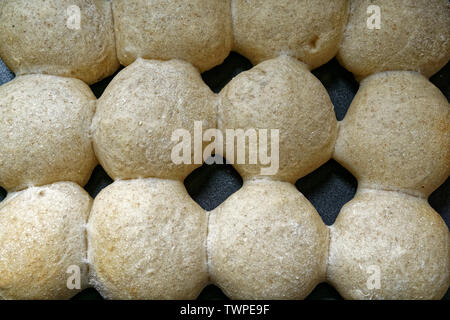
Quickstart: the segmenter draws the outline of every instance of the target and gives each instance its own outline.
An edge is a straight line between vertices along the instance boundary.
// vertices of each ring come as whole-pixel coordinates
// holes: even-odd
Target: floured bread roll
[[[207,215],[189,196],[181,182],[177,181],[154,179],[117,181],[102,190],[95,200],[88,226],[89,255],[91,278],[90,282],[105,298],[112,299],[195,299],[208,281],[205,246],[207,227]]]
[[[203,81],[197,70],[190,64],[177,60],[165,62],[139,59],[133,64],[120,72],[111,82],[99,100],[96,114],[94,118],[94,147],[99,160],[106,172],[114,179],[125,179],[153,177],[182,180],[193,170],[202,164],[194,164],[194,122],[199,121],[203,123],[203,130],[216,127],[216,97]],[[191,164],[175,164],[172,158],[172,151],[181,141],[172,141],[172,134],[179,129],[183,129],[190,134],[191,142],[189,157]]]
[[[448,229],[441,217],[434,211],[424,199],[395,192],[371,190],[360,190],[352,201],[344,206],[330,232],[331,236],[329,260],[327,278],[345,299],[441,299],[450,285],[450,239]]]
[[[233,16],[234,50],[250,59],[253,64],[285,54],[296,58],[308,64],[311,68],[315,68],[327,62],[335,56],[339,47],[347,18],[348,5],[347,0],[295,0],[232,0]]]
[[[325,279],[326,263],[328,251],[328,231],[314,207],[305,198],[292,184],[267,180],[244,181],[244,186],[210,214],[210,226],[208,234],[208,253],[211,278],[214,283],[221,287],[225,294],[232,299],[301,299],[306,297],[316,285]]]
[[[279,167],[276,173],[268,173],[274,178],[294,183],[297,179],[308,174],[330,159],[334,146],[337,129],[337,122],[331,101],[326,90],[317,78],[312,75],[304,64],[290,57],[282,56],[277,58],[263,62],[247,72],[243,72],[233,79],[220,93],[221,103],[219,110],[219,127],[224,131],[225,145],[233,142],[226,133],[227,129],[257,130],[258,139],[263,132],[258,129],[267,129],[267,155],[272,156],[279,156]],[[272,167],[261,162],[260,148],[266,145],[263,141],[253,151],[250,143],[245,143],[245,155],[253,154],[253,158],[258,158],[258,165],[250,164],[250,156],[244,165],[238,158],[239,145],[238,139],[234,139],[234,157],[226,152],[227,146],[223,150],[228,161],[233,161],[235,167],[244,179],[261,175],[261,168]],[[275,129],[279,129],[279,152],[272,143],[271,137]]]
[[[450,5],[448,0],[350,0],[350,12],[349,19],[338,55],[338,59],[343,66],[354,74],[358,80],[376,72],[398,70],[406,70],[417,71],[429,77],[441,69],[450,60]],[[373,29],[376,25],[377,9],[369,6],[378,6],[380,15],[380,29]]]
[[[86,184],[93,169],[97,163],[92,146],[90,134],[90,128],[95,108],[96,100],[89,87],[80,80],[47,75],[25,75],[16,78],[0,87],[0,185],[10,191],[22,189],[32,185],[42,185],[60,181],[72,181],[82,185]]]
[[[414,72],[387,72],[374,75],[364,80],[344,119],[341,123],[335,150],[334,158],[355,175],[360,186],[378,189],[399,190],[419,196],[427,196],[446,180],[450,167],[450,111],[449,104],[441,92],[423,76]]]
[[[0,4],[0,56],[9,68],[17,75],[33,73],[40,73],[79,78],[89,84],[94,83],[112,74],[118,69],[119,65],[116,55],[111,6],[110,2],[106,0],[2,0]]]
[[[230,2],[223,0],[192,0],[188,1],[170,0],[113,0],[113,9],[118,56],[121,63],[126,66],[134,62],[137,58],[156,59],[161,60],[180,59],[190,62],[202,72],[222,63],[229,53],[232,45],[232,28]]]
[[[65,182],[61,182],[40,187],[34,187],[15,193],[10,193],[4,201],[0,203],[0,299],[67,299],[73,296],[87,286],[86,244],[85,228],[91,205],[91,199],[87,193],[75,183]]]

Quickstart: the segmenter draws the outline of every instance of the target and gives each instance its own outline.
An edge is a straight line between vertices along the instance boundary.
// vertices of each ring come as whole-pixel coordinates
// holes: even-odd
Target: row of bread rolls
[[[283,56],[262,63],[236,77],[218,94],[214,94],[202,81],[199,72],[189,64],[178,60],[164,62],[140,59],[120,72],[97,102],[87,85],[76,79],[45,75],[32,75],[20,76],[0,87],[0,103],[2,107],[0,151],[0,185],[8,191],[19,190],[31,185],[41,185],[61,181],[72,181],[82,185],[86,183],[96,163],[95,155],[112,179],[127,179],[153,177],[182,180],[200,164],[173,164],[170,152],[179,141],[172,141],[172,133],[177,129],[186,129],[194,136],[194,121],[202,121],[203,129],[220,128],[226,136],[225,129],[279,129],[279,171],[271,178],[292,182],[310,173],[328,160],[334,151],[334,157],[353,173],[363,187],[395,190],[426,197],[447,178],[449,163],[449,115],[448,102],[441,92],[423,76],[414,72],[389,72],[376,74],[364,80],[344,120],[340,123],[339,138],[335,146],[338,124],[335,117],[332,104],[324,87],[308,70],[302,62]],[[259,166],[248,164],[234,164],[239,173],[246,179],[260,176]],[[191,160],[195,148],[191,148]]]
[[[230,248],[221,226],[226,225],[227,214],[214,214],[211,219],[189,196],[181,182],[197,165],[173,165],[170,155],[174,144],[171,140],[171,133],[180,127],[192,130],[195,120],[202,120],[206,128],[215,128],[219,122],[226,127],[239,128],[243,121],[252,121],[246,114],[254,107],[260,116],[252,126],[262,126],[265,115],[276,114],[269,127],[286,129],[280,140],[282,171],[274,178],[291,181],[312,171],[330,158],[335,140],[337,123],[330,100],[324,88],[302,63],[292,58],[282,57],[262,63],[253,69],[238,76],[222,94],[216,95],[202,82],[199,72],[188,63],[177,60],[165,62],[140,59],[125,69],[113,80],[97,103],[95,115],[95,99],[85,84],[79,80],[46,75],[32,75],[20,76],[0,88],[0,105],[4,106],[5,115],[0,122],[2,134],[10,137],[3,142],[1,183],[9,192],[7,199],[0,204],[0,225],[3,229],[1,283],[0,296],[4,298],[67,298],[78,291],[66,290],[67,266],[80,265],[83,289],[87,284],[87,265],[90,273],[89,281],[105,298],[195,298],[212,277],[232,297],[303,298],[324,278],[328,237],[326,228],[314,208],[288,183],[274,182],[275,192],[270,191],[272,183],[249,184],[251,193],[272,198],[272,204],[260,209],[268,215],[273,212],[273,238],[268,238],[265,247],[278,247],[277,253],[285,252],[285,263],[277,257],[276,265],[286,267],[282,277],[294,277],[266,289],[259,286],[241,293],[231,287],[232,275],[220,271],[219,266],[226,263],[220,253],[222,248]],[[102,191],[94,201],[86,233],[85,229],[90,206],[90,197],[72,182],[56,182],[63,180],[84,184],[96,163],[94,150],[101,163],[116,182]],[[266,269],[256,265],[247,275],[260,277]],[[275,239],[288,226],[292,231],[284,241]],[[76,223],[66,218],[52,223],[56,215],[66,216],[77,215]],[[254,177],[255,173],[245,166],[240,169],[246,178]],[[249,250],[261,235],[249,235]],[[245,256],[235,251],[240,264],[245,264]],[[70,198],[66,194],[71,187],[73,194],[85,194]],[[22,239],[17,236],[24,228],[28,235]],[[287,213],[286,217],[277,217],[280,209]],[[258,214],[247,218],[260,220],[264,217]],[[308,256],[303,264],[300,259],[303,251]],[[125,180],[141,177],[158,177],[149,179]],[[304,161],[288,162],[301,156]],[[207,250],[207,243],[218,251]],[[285,285],[291,286],[286,293],[282,289]],[[52,202],[58,203],[63,200],[63,204],[53,207]],[[289,200],[289,207],[283,208],[285,200]],[[42,242],[49,244],[37,251]],[[67,235],[79,231],[78,237]],[[266,232],[262,224],[258,232]],[[235,212],[233,204],[227,211]],[[51,159],[46,162],[33,159]],[[63,193],[59,186],[66,186]]]
[[[97,156],[109,174],[117,181],[102,191],[95,199],[87,226],[87,247],[84,229],[89,214],[90,198],[74,183],[62,182],[10,193],[0,207],[1,265],[0,296],[4,298],[62,298],[72,296],[61,273],[69,263],[79,264],[84,276],[89,263],[90,281],[106,298],[194,298],[208,281],[216,282],[231,298],[303,298],[320,282],[326,279],[346,298],[398,298],[415,299],[440,298],[449,286],[449,231],[441,218],[426,202],[426,198],[449,174],[449,105],[443,94],[423,76],[413,72],[388,72],[374,75],[364,81],[339,130],[326,90],[301,62],[286,56],[264,62],[238,76],[217,96],[202,83],[198,71],[186,62],[139,60],[122,71],[99,100],[92,127],[91,122],[95,101],[87,86],[78,80],[41,75],[20,76],[0,88],[0,104],[8,110],[0,123],[2,134],[9,137],[0,150],[13,150],[0,156],[5,172],[12,170],[8,191],[65,180],[83,183],[90,175],[83,163],[95,164],[92,150],[73,152],[72,148],[90,145],[92,136]],[[208,215],[189,197],[181,182],[194,167],[175,166],[170,159],[170,133],[179,127],[191,129],[197,115],[212,127],[280,129],[280,169],[276,176],[264,178],[247,165],[235,165],[245,180],[244,187]],[[331,157],[335,146],[334,156],[360,180],[358,194],[343,210],[335,225],[327,229],[310,203],[289,183],[309,173]],[[382,286],[374,292],[367,292],[367,268],[374,265],[380,267]],[[27,161],[15,166],[14,145]],[[42,112],[28,107],[29,102],[38,105],[42,101]],[[17,148],[23,141],[27,133],[35,138]],[[49,162],[32,162],[40,158],[51,158]],[[79,174],[76,179],[69,176],[70,172]],[[135,156],[144,153],[149,160]]]
[[[275,192],[270,191],[272,183],[247,184],[252,194],[272,199],[272,203],[247,218],[260,220],[273,213],[273,235],[264,247],[278,247],[277,254],[285,252],[284,257],[277,257],[276,265],[284,268],[283,277],[293,278],[263,289],[262,285],[270,276],[260,264],[249,269],[248,276],[260,278],[259,287],[252,287],[239,293],[239,288],[233,289],[233,268],[226,265],[221,248],[233,248],[240,265],[245,264],[246,254],[240,255],[240,247],[228,244],[224,226],[239,223],[237,215],[227,224],[228,215],[219,213],[209,216],[190,198],[181,181],[198,165],[173,165],[170,155],[174,144],[170,138],[176,128],[192,129],[195,120],[202,120],[206,128],[216,128],[219,112],[222,126],[239,128],[242,122],[252,120],[244,115],[256,106],[260,115],[253,126],[262,126],[264,118],[275,112],[270,128],[286,128],[281,136],[282,169],[276,178],[294,182],[295,176],[307,174],[329,159],[333,148],[337,124],[329,98],[324,88],[302,63],[292,58],[281,57],[266,62],[237,77],[223,95],[214,95],[202,81],[199,72],[188,63],[177,60],[165,62],[140,59],[125,69],[113,80],[97,103],[97,110],[94,117],[95,101],[87,86],[78,80],[42,75],[21,76],[1,87],[7,116],[1,123],[3,132],[17,134],[4,141],[7,153],[2,170],[9,173],[1,183],[11,192],[33,185],[46,185],[9,193],[0,210],[0,224],[5,230],[3,245],[3,285],[0,290],[2,298],[68,298],[76,292],[64,289],[66,285],[63,267],[69,264],[81,264],[81,271],[89,264],[90,282],[105,298],[163,298],[168,299],[195,298],[212,277],[232,297],[303,298],[324,278],[328,233],[317,212],[291,184],[275,182]],[[67,185],[80,191],[76,184],[56,180],[71,180],[80,184],[85,183],[95,162],[92,150],[73,150],[89,146],[91,135],[95,152],[108,173],[117,181],[102,191],[95,199],[85,236],[86,219],[89,209],[89,195],[76,199],[68,198],[62,193],[45,191]],[[34,246],[41,243],[23,242],[10,234],[27,227],[30,239],[38,237],[45,241],[55,233],[46,231],[46,225],[59,232],[45,250],[35,250]],[[55,215],[78,214],[77,223],[65,220],[49,225],[54,215],[44,215],[44,208]],[[266,231],[263,223],[256,234],[249,236],[248,249]],[[45,286],[32,275],[59,275]],[[63,210],[57,211],[50,203],[65,199]],[[275,238],[288,227],[292,231],[283,241]],[[79,237],[67,237],[67,227],[79,231]],[[249,178],[256,174],[246,166],[240,169]],[[240,197],[225,211],[238,212],[233,208],[241,202]],[[87,258],[83,247],[76,251],[87,239],[89,246]],[[35,210],[14,207],[15,202],[31,209],[36,201]],[[91,167],[80,170],[80,163],[90,163]],[[34,163],[33,159],[52,159],[52,161]],[[24,151],[19,154],[7,151],[15,148]],[[82,285],[87,286],[87,276],[84,271]],[[303,161],[288,162],[303,155]],[[120,181],[141,177],[157,178]],[[281,210],[287,213],[285,217],[276,214]],[[22,285],[26,274],[31,280]],[[303,253],[308,256],[302,264],[301,257]],[[30,101],[41,110],[28,106]],[[27,224],[28,220],[39,220],[34,224]],[[207,249],[207,243],[218,252]],[[220,270],[222,264],[230,273]],[[250,197],[243,189],[243,197]],[[287,199],[290,207],[283,207]],[[10,260],[19,262],[10,266]]]
[[[173,131],[180,128],[188,130],[194,143],[194,121],[202,121],[203,132],[211,128],[221,129],[225,138],[227,129],[243,129],[256,128],[280,130],[279,151],[279,169],[274,178],[292,182],[316,169],[331,157],[337,130],[337,123],[332,104],[326,90],[317,78],[312,75],[304,64],[292,58],[284,56],[261,63],[252,69],[237,76],[217,95],[213,94],[202,80],[197,70],[187,63],[177,60],[166,62],[140,59],[122,71],[115,77],[99,100],[93,123],[93,138],[95,151],[102,166],[113,179],[127,179],[141,177],[155,177],[182,180],[198,165],[173,164],[170,152],[179,141],[171,141]],[[238,171],[245,179],[260,175],[259,166],[238,164],[236,159],[228,159],[233,161]],[[192,146],[190,159],[194,159],[194,146]],[[223,152],[227,150],[226,140]],[[269,146],[268,155],[272,152]]]
[[[183,214],[177,199],[169,207],[165,192],[160,195],[157,186],[169,183],[163,180],[136,180],[115,182],[96,199],[89,224],[92,266],[95,287],[105,296],[111,298],[191,298],[197,296],[207,282],[215,283],[232,299],[300,299],[306,297],[319,282],[326,281],[334,285],[343,297],[350,299],[440,299],[450,286],[450,233],[442,218],[431,208],[425,198],[448,177],[450,166],[449,104],[442,93],[423,76],[414,72],[393,72],[379,73],[364,80],[338,132],[331,104],[322,86],[302,64],[291,58],[281,57],[260,64],[249,71],[240,74],[223,89],[217,103],[218,128],[280,128],[280,170],[275,176],[261,177],[258,170],[262,165],[234,165],[244,178],[244,186],[217,208],[205,216],[192,207],[197,222],[184,224],[180,229],[204,235],[188,241],[180,235],[169,238],[168,233],[179,220],[168,219],[167,227],[157,231],[152,218],[142,223],[140,219],[157,212],[174,212],[171,216]],[[310,172],[329,159],[331,154],[359,179],[359,188],[355,198],[344,206],[335,224],[327,229],[312,205],[290,183]],[[196,267],[198,277],[176,278],[184,284],[173,285],[173,260],[189,274]],[[106,105],[115,108],[131,94],[121,94],[120,86],[115,83],[109,89],[116,94]],[[100,120],[113,124],[124,111],[124,106]],[[179,246],[180,253],[169,240],[154,242],[158,236],[168,240],[183,239],[183,244],[189,242],[191,247]],[[380,286],[369,286],[374,266]],[[162,266],[156,254],[174,259]],[[178,183],[180,196],[188,200],[185,189]],[[145,206],[146,198],[142,193],[152,194],[153,201]],[[197,264],[192,262],[192,247],[196,248]],[[135,108],[128,114],[141,114]],[[111,256],[120,257],[119,261],[111,261]],[[138,137],[131,145],[140,145]],[[142,65],[134,74],[146,69]],[[154,64],[143,60],[141,64]],[[142,261],[137,257],[150,257]],[[139,83],[132,81],[135,89]]]
[[[116,76],[97,101],[86,84],[76,79],[45,75],[30,75],[20,76],[0,87],[0,103],[3,115],[0,119],[0,134],[5,139],[0,139],[0,185],[8,191],[16,191],[31,186],[43,185],[61,181],[73,181],[83,186],[88,180],[92,171],[98,160],[108,174],[115,180],[153,177],[165,179],[184,180],[188,174],[201,165],[204,159],[192,164],[175,164],[172,159],[172,151],[179,142],[172,139],[173,132],[178,129],[187,129],[191,135],[192,146],[189,159],[194,163],[194,123],[201,120],[203,132],[212,128],[221,129],[226,137],[225,129],[244,129],[255,128],[280,130],[279,147],[279,170],[272,178],[292,182],[311,172],[330,159],[332,153],[337,132],[337,122],[331,101],[326,90],[318,79],[314,77],[303,63],[289,57],[283,56],[262,63],[247,72],[241,73],[218,94],[214,94],[202,80],[198,71],[188,63],[178,60],[164,61],[139,59]],[[260,176],[259,166],[248,164],[236,164],[237,171],[246,179]],[[267,155],[272,153],[269,146]]]
[[[40,187],[33,187],[9,195],[0,205],[0,299],[67,299],[91,284],[107,299],[194,299],[209,281],[218,284],[232,298],[303,298],[320,282],[325,279],[326,261],[328,246],[328,231],[312,205],[289,183],[265,181],[247,181],[242,189],[217,210],[208,215],[190,198],[181,181],[150,178],[115,182],[100,192],[92,206],[90,196],[75,183],[61,182]],[[73,265],[79,268],[80,288],[70,290],[67,286]],[[245,229],[250,223],[253,229]]]
[[[78,78],[89,84],[96,82],[115,72],[121,64],[127,66],[139,58],[164,60],[179,59],[189,62],[202,72],[222,63],[232,49],[249,58],[254,64],[283,55],[292,56],[307,64],[311,68],[315,68],[327,62],[337,54],[339,61],[359,79],[377,72],[395,70],[406,70],[417,71],[429,77],[443,67],[450,59],[450,6],[447,0],[392,1],[388,0],[314,0],[193,0],[187,1],[163,0],[84,0],[0,0],[0,56],[11,70],[18,75],[33,73],[43,73]],[[367,9],[375,5],[381,9],[380,30],[367,27],[373,13]],[[74,8],[79,8],[79,29],[76,23],[77,12]]]
[[[87,193],[74,183],[62,182],[12,193],[0,204],[0,299],[67,299],[88,286],[93,286],[107,299],[195,299],[207,283],[217,284],[228,297],[235,299],[304,299],[319,282],[328,281],[347,299],[440,299],[449,287],[449,231],[440,217],[424,199],[398,192],[361,189],[352,201],[345,205],[334,225],[327,228],[314,208],[291,183],[257,179],[244,181],[244,186],[216,209],[207,214],[190,198],[181,181],[150,178],[115,182],[102,190],[93,203]],[[378,268],[379,287],[368,287],[373,266]],[[69,288],[74,265],[78,270],[80,287]]]
[[[346,299],[440,299],[450,287],[450,239],[448,227],[440,216],[429,205],[426,198],[448,177],[450,170],[450,110],[448,101],[442,93],[423,76],[418,73],[406,71],[394,71],[374,74],[363,81],[344,119],[340,124],[333,157],[353,174],[358,180],[358,189],[354,199],[344,206],[330,229],[330,248],[328,264],[327,279]]]

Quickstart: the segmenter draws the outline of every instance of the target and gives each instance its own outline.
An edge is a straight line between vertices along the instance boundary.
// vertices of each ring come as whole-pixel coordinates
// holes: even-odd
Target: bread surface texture
[[[208,239],[208,255],[211,280],[221,288],[226,295],[232,299],[303,299],[313,290],[316,285],[324,280],[328,250],[328,231],[317,212],[305,197],[290,183],[265,180],[244,181],[244,186],[212,212],[210,216]]]
[[[220,94],[219,119],[218,124],[226,139],[225,144],[233,144],[234,154],[226,153],[229,146],[225,145],[224,154],[228,161],[233,161],[235,167],[244,179],[261,176],[261,169],[270,166],[261,162],[260,147],[265,144],[260,137],[262,133],[261,129],[267,130],[267,156],[279,155],[277,171],[266,175],[271,178],[294,183],[298,179],[313,171],[330,159],[332,153],[337,132],[337,122],[332,103],[326,90],[317,78],[309,72],[306,65],[290,57],[283,56],[260,63],[250,70],[240,74],[227,84]],[[250,148],[251,144],[247,142],[245,149],[246,161],[239,161],[238,154],[239,148],[243,149],[237,139],[232,139],[226,134],[228,129],[255,130],[261,144],[256,148]],[[272,134],[278,130],[279,138],[272,139]],[[252,157],[259,160],[256,164],[249,163]],[[278,146],[272,143],[277,142]]]
[[[351,172],[358,180],[360,186],[378,189],[398,190],[419,196],[426,197],[448,178],[450,163],[450,110],[448,101],[438,88],[437,88],[423,76],[414,72],[386,72],[373,75],[363,81],[344,119],[340,124],[340,128],[333,157]]]
[[[330,229],[330,249],[327,273],[327,278],[345,299],[360,299],[417,300],[442,299],[450,284],[449,231],[443,220],[429,205],[424,199],[396,192],[375,190],[359,190],[355,198],[344,206],[335,223]]]
[[[222,63],[229,53],[232,46],[232,30],[230,1],[224,0],[192,0],[188,1],[166,0],[113,0],[113,9],[118,57],[122,65],[128,66],[138,58],[166,60],[181,59],[190,62],[202,72]]]
[[[0,299],[26,300],[37,299],[68,299],[87,287],[87,275],[88,269],[86,261],[87,250],[86,241],[86,225],[92,201],[89,195],[75,183],[67,182],[60,182],[40,187],[32,187],[22,191],[10,193],[0,204]]]
[[[117,181],[102,190],[95,199],[88,225],[88,231],[90,274],[90,282],[106,299],[195,299],[208,281],[205,246],[207,227],[207,215],[189,196],[181,182],[177,181],[154,179],[135,179],[137,180]]]
[[[347,19],[348,7],[348,0],[299,0],[295,1],[287,0],[232,0],[234,44],[234,50],[245,56],[254,64],[283,55],[288,55],[303,61],[312,69],[319,67],[333,58],[338,51]]]
[[[450,3],[446,0],[398,0],[394,1],[388,0],[350,0],[350,10],[348,22],[337,57],[340,63],[360,80],[370,75],[378,72],[403,70],[416,71],[429,78],[443,67],[450,60]],[[374,24],[379,16],[379,30]]]
[[[105,171],[114,179],[129,179],[153,177],[182,180],[191,172],[202,164],[202,160],[194,162],[194,134],[195,122],[199,121],[204,130],[216,127],[216,119],[217,99],[210,89],[206,86],[197,70],[191,64],[179,60],[161,61],[139,59],[116,76],[108,86],[98,102],[97,110],[93,123],[93,141],[96,154]],[[188,144],[188,163],[176,163],[172,155],[174,148],[184,141]],[[178,129],[189,133],[190,144],[188,140],[172,139],[173,135]],[[203,150],[202,137],[200,137],[200,154]]]
[[[77,79],[46,75],[26,75],[20,76],[0,87],[0,186],[9,191],[17,191],[33,185],[43,185],[61,181],[70,181],[75,182],[82,186],[86,184],[97,162],[92,146],[90,129],[95,109],[96,100],[88,85]]]
[[[97,82],[114,73],[120,66],[116,55],[111,3],[106,0],[2,0],[0,4],[0,56],[6,64],[16,75],[30,74],[47,74],[77,78],[89,84]]]

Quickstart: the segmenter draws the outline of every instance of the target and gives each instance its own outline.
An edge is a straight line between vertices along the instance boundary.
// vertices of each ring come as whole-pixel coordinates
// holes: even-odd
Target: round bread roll
[[[203,81],[197,70],[188,63],[177,60],[165,62],[139,59],[133,64],[120,72],[108,86],[99,101],[93,125],[94,129],[94,148],[100,163],[109,175],[114,179],[128,179],[153,177],[182,180],[192,171],[201,165],[202,161],[196,162],[193,156],[195,148],[194,121],[201,121],[204,130],[216,127],[216,97]],[[177,164],[172,157],[174,147],[182,142],[173,139],[172,135],[179,129],[186,130],[191,138],[189,155],[190,162]]]
[[[414,72],[386,72],[373,75],[361,82],[361,86],[340,126],[334,157],[357,178],[360,186],[378,189],[399,190],[418,196],[427,196],[448,178],[450,166],[450,111],[449,104],[443,94],[423,76]]]
[[[253,64],[257,64],[265,60],[274,58],[282,54],[290,55],[306,63],[312,68],[316,68],[332,59],[336,54],[340,44],[347,19],[348,7],[347,0],[295,0],[232,0],[233,16],[234,50],[248,58]]]
[[[208,281],[205,246],[207,227],[207,215],[189,196],[181,182],[177,181],[154,179],[141,179],[139,180],[117,181],[102,190],[95,199],[88,225],[88,231],[90,271],[90,282],[106,299],[195,299]]]
[[[32,187],[20,192],[10,193],[4,201],[0,203],[0,299],[69,299],[87,286],[86,242],[85,229],[92,201],[88,194],[80,187],[74,183],[68,182],[61,182],[40,187]]]
[[[312,75],[304,64],[290,57],[282,56],[277,58],[263,62],[249,71],[241,73],[230,82],[220,93],[221,103],[219,110],[219,126],[223,132],[226,146],[223,151],[228,161],[234,163],[237,170],[245,180],[256,176],[269,175],[273,178],[294,183],[298,179],[308,174],[330,159],[334,146],[337,130],[337,122],[331,101],[326,90],[317,78]],[[272,164],[263,164],[261,155],[259,150],[266,145],[263,141],[253,148],[249,139],[245,145],[245,154],[248,159],[244,162],[239,160],[238,155],[239,150],[244,151],[244,146],[227,133],[227,129],[239,129],[257,131],[258,140],[264,132],[260,129],[267,129],[267,155],[273,156]],[[279,130],[279,153],[273,143],[276,139],[270,139],[275,129]],[[234,142],[234,155],[227,154],[227,150]],[[276,169],[275,156],[279,158],[278,171],[271,169]],[[271,168],[267,174],[262,172],[260,168]],[[258,160],[256,165],[249,162],[252,157]]]
[[[188,1],[170,0],[113,0],[113,9],[118,57],[121,64],[126,66],[134,62],[137,58],[141,58],[162,60],[179,59],[190,62],[202,72],[222,63],[229,53],[232,46],[232,28],[230,2],[222,0],[192,0]]]
[[[0,185],[8,191],[15,191],[34,185],[42,185],[60,181],[72,181],[82,185],[86,184],[94,167],[97,163],[92,146],[90,134],[90,128],[95,109],[96,99],[88,86],[80,80],[47,75],[25,75],[16,78],[0,87]]]
[[[244,181],[243,187],[211,213],[209,221],[208,246],[209,269],[212,281],[223,289],[225,294],[232,299],[303,299],[313,290],[316,285],[325,279],[326,263],[328,251],[328,231],[317,212],[304,196],[290,183],[265,180]]]
[[[17,75],[36,73],[48,74],[78,78],[89,84],[94,83],[112,74],[118,69],[119,65],[116,55],[111,6],[110,2],[106,0],[1,0],[0,5],[0,56],[9,68]]]
[[[330,229],[331,240],[327,278],[345,299],[441,299],[450,285],[449,231],[443,220],[429,205],[424,199],[392,191],[366,190],[358,190],[356,197],[344,206],[335,223]]]
[[[450,4],[448,0],[350,0],[350,12],[349,19],[337,58],[343,66],[354,74],[358,80],[377,72],[407,70],[420,72],[428,78],[441,69],[450,60]],[[376,18],[379,12],[379,29],[376,29]]]

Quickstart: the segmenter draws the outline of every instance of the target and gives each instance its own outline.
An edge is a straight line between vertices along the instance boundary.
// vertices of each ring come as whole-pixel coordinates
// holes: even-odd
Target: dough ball
[[[282,54],[290,55],[308,64],[311,68],[315,68],[327,62],[335,56],[340,44],[347,19],[348,7],[347,0],[295,0],[232,0],[234,41],[234,50],[251,60],[252,64],[257,64],[265,60],[277,57]]]
[[[450,5],[448,0],[350,0],[350,12],[349,19],[337,58],[343,66],[354,74],[358,80],[376,72],[402,70],[418,71],[429,77],[441,69],[450,60]],[[367,26],[375,22],[377,11],[369,11],[374,4],[380,9],[380,29],[372,29]]]
[[[179,59],[190,62],[202,72],[222,63],[229,53],[232,46],[232,32],[231,11],[229,1],[219,0],[192,0],[188,1],[170,0],[113,0],[113,8],[118,56],[121,63],[126,66],[140,58],[164,60]]]
[[[307,200],[292,184],[267,180],[244,181],[244,186],[210,214],[208,245],[209,264],[212,281],[222,288],[225,294],[232,299],[304,299],[325,277],[326,263],[328,251],[328,231],[314,207]]]
[[[106,299],[195,299],[207,283],[208,279],[205,247],[207,227],[207,215],[189,196],[181,182],[177,181],[153,179],[117,181],[102,190],[95,199],[88,227],[90,273],[90,282]]]
[[[267,136],[267,144],[263,140],[254,147],[246,138],[245,151],[246,161],[240,161],[238,154],[239,149],[243,153],[244,148],[238,139],[234,139],[234,155],[227,153],[228,145],[223,150],[228,161],[234,162],[235,167],[245,180],[255,176],[266,175],[261,169],[270,170],[268,174],[274,178],[294,183],[298,179],[308,174],[330,159],[334,145],[337,129],[337,122],[331,101],[326,90],[317,78],[310,73],[304,64],[292,58],[283,56],[278,58],[266,61],[258,65],[249,71],[241,73],[230,82],[221,92],[221,105],[219,109],[219,126],[224,132],[225,144],[233,145],[233,136],[226,133],[226,129],[239,129],[254,131],[260,141],[260,136]],[[267,145],[267,151],[262,153],[272,157],[272,164],[265,164],[259,150]],[[274,143],[275,139],[270,139],[275,129],[279,129],[279,153]],[[252,157],[258,160],[256,165],[249,162]],[[277,171],[271,169],[276,169],[276,156],[279,163]],[[259,129],[268,129],[267,134]]]
[[[17,75],[36,73],[48,74],[78,78],[89,84],[94,83],[112,74],[118,69],[119,65],[116,55],[111,6],[110,2],[105,0],[1,0],[0,5],[0,56],[9,68]]]
[[[443,220],[429,205],[425,199],[391,191],[359,190],[355,198],[343,207],[335,223],[330,230],[331,241],[327,278],[345,299],[403,299],[407,300],[420,299],[442,299],[450,284],[449,231]]]
[[[379,189],[400,190],[417,196],[427,196],[447,179],[450,167],[450,111],[448,102],[442,93],[422,75],[414,72],[387,72],[374,75],[364,80],[345,117],[341,124],[336,146],[334,158],[349,170],[358,180],[360,186]]]
[[[80,80],[46,75],[25,75],[16,78],[0,87],[0,185],[10,191],[16,191],[32,185],[42,185],[60,181],[72,181],[82,185],[86,184],[94,167],[97,163],[92,146],[90,134],[90,128],[95,108],[96,100],[89,87]]]
[[[9,193],[6,199],[0,203],[0,299],[69,299],[87,286],[86,242],[85,229],[92,201],[88,194],[80,187],[74,183],[68,182],[61,182],[40,187],[32,187],[16,193]],[[75,289],[78,283],[81,289]]]
[[[199,121],[204,130],[215,127],[217,105],[215,96],[202,80],[197,70],[188,63],[177,60],[165,62],[140,59],[120,72],[109,85],[98,102],[97,112],[94,118],[94,146],[98,159],[108,174],[114,179],[127,179],[153,177],[182,180],[192,171],[201,165],[202,161],[198,164],[194,158],[195,122]],[[190,134],[191,143],[184,137],[181,141],[175,133],[179,128]],[[176,164],[173,154],[188,155],[186,163]],[[183,142],[191,148],[185,152],[178,152],[176,146]]]

